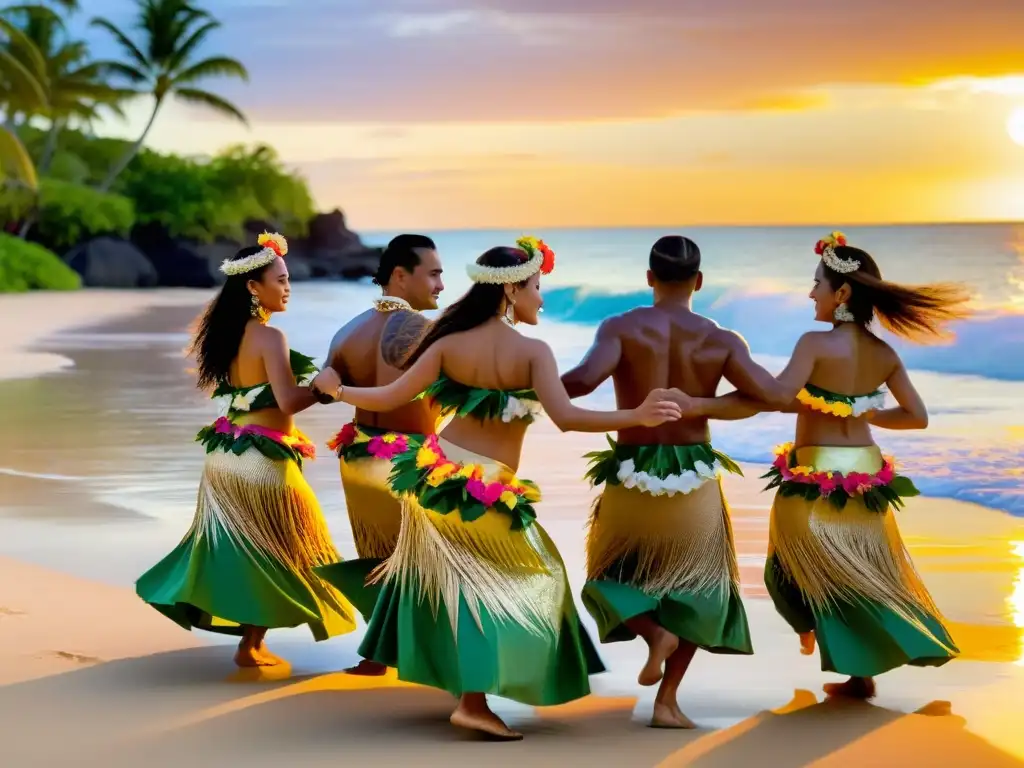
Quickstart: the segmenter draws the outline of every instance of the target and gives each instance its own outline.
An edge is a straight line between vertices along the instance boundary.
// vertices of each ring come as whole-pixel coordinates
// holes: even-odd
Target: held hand
[[[328,366],[320,371],[310,384],[310,389],[315,393],[333,397],[341,385],[340,377],[334,369]]]
[[[703,402],[703,398],[693,397],[682,391],[677,388],[674,388],[669,390],[665,390],[667,398],[679,406],[681,414],[681,418],[697,418],[704,415],[701,408]]]
[[[637,414],[640,420],[640,424],[645,427],[656,427],[666,422],[678,420],[682,415],[682,411],[678,403],[674,402],[672,396],[672,390],[656,389],[651,391],[643,403],[637,410]]]

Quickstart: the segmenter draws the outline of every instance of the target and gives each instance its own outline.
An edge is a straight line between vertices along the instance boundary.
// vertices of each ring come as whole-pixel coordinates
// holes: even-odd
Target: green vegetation
[[[43,247],[17,250],[5,235],[0,254],[0,292],[38,287],[75,287],[52,252],[63,253],[82,241],[102,234],[128,235],[136,224],[159,223],[172,235],[209,243],[218,238],[242,239],[244,222],[251,219],[272,221],[293,235],[302,235],[315,210],[306,181],[288,170],[269,146],[231,147],[210,158],[187,158],[156,153],[142,146],[164,103],[174,97],[244,122],[246,117],[229,101],[202,86],[216,77],[249,78],[242,63],[223,56],[198,57],[197,50],[208,45],[220,22],[189,0],[136,0],[135,22],[124,31],[105,19],[91,19],[91,25],[108,33],[122,55],[115,61],[95,61],[84,42],[73,39],[63,21],[79,11],[78,0],[38,0],[33,3],[0,7],[0,182],[0,220],[8,231]],[[152,106],[151,118],[139,138],[132,142],[91,136],[93,123],[105,114],[122,115],[126,102],[145,98]],[[46,275],[37,279],[11,264],[19,258]]]
[[[77,273],[70,268],[55,254],[41,246],[10,235],[0,234],[0,293],[19,292],[31,290],[72,290],[80,287],[81,281]]]

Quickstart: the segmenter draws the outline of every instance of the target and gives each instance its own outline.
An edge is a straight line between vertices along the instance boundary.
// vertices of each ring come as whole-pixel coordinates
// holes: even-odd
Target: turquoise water
[[[843,228],[850,241],[875,255],[886,278],[903,282],[954,281],[967,283],[977,298],[978,314],[955,328],[958,337],[949,345],[920,347],[895,342],[931,410],[931,426],[924,432],[882,432],[877,439],[929,495],[969,500],[1024,516],[1024,224]],[[808,292],[817,260],[812,247],[824,228],[696,228],[684,230],[702,247],[705,286],[695,299],[695,309],[743,334],[757,359],[774,371],[780,371],[800,334],[815,327]],[[543,281],[545,308],[540,327],[527,330],[551,344],[563,369],[575,365],[590,344],[596,325],[605,317],[651,301],[644,275],[649,247],[665,230],[549,230],[530,233],[544,238],[557,253],[556,270]],[[274,319],[288,334],[293,346],[322,357],[336,328],[369,305],[377,290],[369,284],[296,284],[288,312]],[[747,421],[713,425],[716,444],[739,460],[766,462],[775,444],[792,438],[792,415],[765,414]],[[446,288],[441,305],[453,302],[469,285],[464,266],[489,246],[512,243],[520,231],[432,232],[444,260]],[[614,401],[608,384],[583,401],[595,407],[610,407]],[[386,242],[395,232],[364,234],[366,242]]]

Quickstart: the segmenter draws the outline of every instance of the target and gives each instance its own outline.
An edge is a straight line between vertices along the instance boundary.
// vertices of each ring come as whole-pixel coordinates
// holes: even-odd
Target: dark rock
[[[376,273],[381,251],[377,248],[366,247],[358,235],[347,228],[344,214],[336,208],[332,213],[319,214],[313,217],[308,226],[309,234],[301,245],[303,257],[308,261],[311,277],[316,278],[330,278],[352,280],[371,277]]]
[[[223,241],[210,244],[200,244],[188,240],[172,238],[162,224],[151,222],[134,227],[131,240],[150,260],[158,273],[160,286],[208,288],[222,284],[225,278],[219,270],[220,263],[238,250],[238,243]]]
[[[102,236],[77,245],[64,256],[64,261],[82,277],[83,285],[87,287],[122,288],[154,287],[160,282],[157,270],[144,253],[127,240],[118,237]]]

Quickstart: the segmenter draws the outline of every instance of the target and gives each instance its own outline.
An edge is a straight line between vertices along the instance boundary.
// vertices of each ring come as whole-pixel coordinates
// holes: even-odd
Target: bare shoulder
[[[540,339],[528,337],[521,337],[519,344],[522,351],[531,361],[543,359],[553,358],[554,354],[550,346],[544,341]]]
[[[722,347],[733,353],[749,352],[749,345],[744,337],[738,332],[731,329],[724,328],[709,319],[713,327],[708,335],[708,340],[714,344]]]
[[[894,371],[902,365],[902,361],[897,351],[887,342],[873,335],[869,335],[869,341],[873,353],[882,364]]]
[[[388,365],[400,369],[426,333],[430,326],[430,321],[417,312],[399,310],[392,313],[385,323],[381,337],[380,350],[383,360]]]
[[[248,331],[252,337],[260,346],[269,347],[271,346],[276,347],[287,343],[287,337],[281,329],[269,325],[253,324]]]
[[[822,345],[827,344],[830,338],[830,332],[826,331],[809,331],[801,335],[796,344],[796,350],[802,350],[813,351],[821,349]]]

